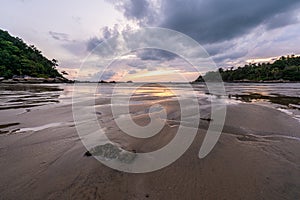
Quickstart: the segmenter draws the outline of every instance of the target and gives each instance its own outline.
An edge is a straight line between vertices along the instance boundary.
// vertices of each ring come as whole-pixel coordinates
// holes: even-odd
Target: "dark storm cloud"
[[[130,19],[141,19],[147,16],[147,14],[149,10],[149,2],[148,4],[147,0],[131,0],[129,1],[125,1],[123,6],[124,8],[124,13],[125,17],[129,18]]]
[[[213,56],[218,54],[222,54],[222,53],[226,52],[232,48],[236,45],[235,42],[234,42],[224,41],[226,42],[211,44],[209,44],[205,46],[205,50],[207,51],[209,55]]]
[[[56,40],[65,41],[69,41],[69,35],[65,33],[61,33],[57,32],[49,31],[50,36],[54,39]]]
[[[142,60],[150,60],[167,61],[172,60],[176,58],[177,56],[177,55],[167,51],[158,49],[145,49],[137,52],[137,56]]]
[[[246,50],[239,50],[237,51],[226,53],[222,55],[218,55],[214,57],[213,58],[214,62],[219,63],[220,63],[226,60],[235,60],[244,56],[247,55],[248,51]]]
[[[265,1],[257,0],[232,0],[228,1],[222,0],[196,1],[197,0],[179,1],[174,1],[166,0],[164,6],[166,15],[161,25],[161,26],[177,30],[187,34],[199,41],[205,43],[211,43],[229,40],[242,35],[254,28],[262,24],[267,20],[269,20],[277,14],[283,13],[287,11],[299,2],[298,0],[277,1],[271,0],[263,0]]]
[[[162,0],[158,16],[157,14],[156,8],[152,8],[153,15],[149,14],[151,10],[145,0],[141,1],[136,0],[134,1],[126,1],[127,3],[122,4],[125,16],[129,19],[139,19],[145,21],[143,18],[156,18],[156,24],[146,24],[148,25],[165,27],[179,31],[188,35],[202,43],[214,43],[232,39],[243,35],[247,33],[252,29],[260,25],[266,25],[270,28],[275,28],[279,26],[285,26],[291,23],[295,23],[294,21],[284,20],[286,18],[281,18],[281,22],[279,21],[276,25],[276,20],[271,23],[273,18],[274,18],[299,7],[299,0],[288,0],[284,1],[270,0],[208,0],[187,0],[183,1],[179,0]],[[137,10],[145,11],[142,13],[138,12]],[[148,20],[151,22],[154,20]]]
[[[155,16],[156,8],[154,8],[152,2],[147,0],[115,0],[111,1],[106,1],[114,4],[116,8],[122,12],[127,19],[138,21],[139,24],[142,24],[153,23],[154,21]]]
[[[293,24],[299,23],[299,19],[297,18],[297,14],[294,12],[288,12],[286,13],[281,13],[276,15],[270,19],[266,21],[266,28],[269,29],[273,29],[282,27]]]

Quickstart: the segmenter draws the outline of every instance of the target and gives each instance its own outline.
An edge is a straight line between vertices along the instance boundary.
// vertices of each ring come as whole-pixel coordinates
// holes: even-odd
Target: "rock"
[[[118,160],[125,163],[130,163],[135,159],[137,155],[135,153],[124,151],[125,152],[121,152],[118,157]]]
[[[125,163],[129,163],[133,162],[137,155],[135,150],[132,151],[134,152],[125,151],[120,148],[116,145],[109,143],[105,143],[107,144],[97,146],[91,149],[85,153],[85,156],[98,156],[102,157],[106,159],[111,159],[109,160],[115,159],[121,162]]]
[[[288,107],[292,109],[299,109],[300,111],[300,105],[293,104],[289,104]]]
[[[86,152],[85,152],[84,156],[85,156],[89,157],[93,155],[88,151]]]
[[[91,154],[95,156],[99,156],[110,159],[116,159],[121,151],[118,147],[110,143],[106,143],[106,144],[98,146],[95,147],[90,150]]]
[[[200,119],[205,121],[209,121],[209,122],[213,120],[210,118],[200,118]]]

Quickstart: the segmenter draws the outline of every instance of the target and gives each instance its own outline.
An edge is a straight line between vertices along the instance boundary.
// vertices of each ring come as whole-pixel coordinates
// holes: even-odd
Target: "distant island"
[[[219,72],[221,76],[223,81],[228,82],[271,82],[269,83],[276,82],[300,82],[300,57],[292,55],[290,56],[283,56],[281,57],[273,63],[268,63],[248,64],[243,67],[239,67],[236,69],[231,68],[224,70],[223,68],[219,68],[218,72]],[[200,75],[194,82],[198,82],[211,81],[215,80],[218,74],[214,71],[210,71],[203,76]]]
[[[45,82],[71,82],[56,70],[56,66],[58,66],[57,62],[58,61],[54,59],[50,60],[43,56],[41,52],[36,47],[32,45],[27,45],[21,38],[11,36],[8,32],[0,29],[0,82],[30,82],[34,83]]]

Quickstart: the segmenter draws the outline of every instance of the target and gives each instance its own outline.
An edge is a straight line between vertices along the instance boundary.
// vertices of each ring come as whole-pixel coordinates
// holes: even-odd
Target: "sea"
[[[171,83],[93,83],[78,83],[74,84],[0,84],[0,110],[9,110],[19,112],[25,112],[31,109],[43,106],[66,104],[71,104],[74,102],[97,98],[112,98],[116,96],[132,96],[130,103],[141,103],[141,101],[136,101],[135,97],[142,99],[155,100],[155,97],[174,98],[198,98],[200,103],[203,104],[211,99],[215,98],[219,99],[226,104],[251,103],[274,108],[287,114],[300,121],[300,83],[224,83],[225,93],[221,95],[217,95],[209,91],[205,84]]]

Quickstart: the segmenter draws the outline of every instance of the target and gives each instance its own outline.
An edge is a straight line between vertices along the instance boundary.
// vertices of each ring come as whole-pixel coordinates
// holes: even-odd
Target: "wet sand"
[[[103,165],[93,157],[83,156],[87,151],[79,139],[73,120],[71,105],[54,104],[41,107],[34,107],[28,112],[24,112],[20,109],[0,110],[1,131],[6,131],[0,135],[0,199],[166,199],[300,199],[300,123],[287,114],[271,108],[248,103],[228,104],[226,122],[221,137],[210,154],[203,159],[198,159],[198,153],[209,123],[209,116],[203,116],[195,139],[191,146],[177,161],[165,168],[154,172],[142,174],[131,174],[117,171]],[[158,135],[146,140],[132,138],[119,131],[112,118],[108,102],[104,100],[97,103],[101,105],[97,110],[98,121],[106,128],[106,134],[113,142],[121,144],[123,148],[140,152],[152,151],[165,145],[173,138],[176,133],[180,119],[176,103],[163,98],[167,107],[169,119],[167,124]],[[130,109],[137,124],[147,124],[148,116],[139,112],[147,104],[141,105],[137,104]]]

